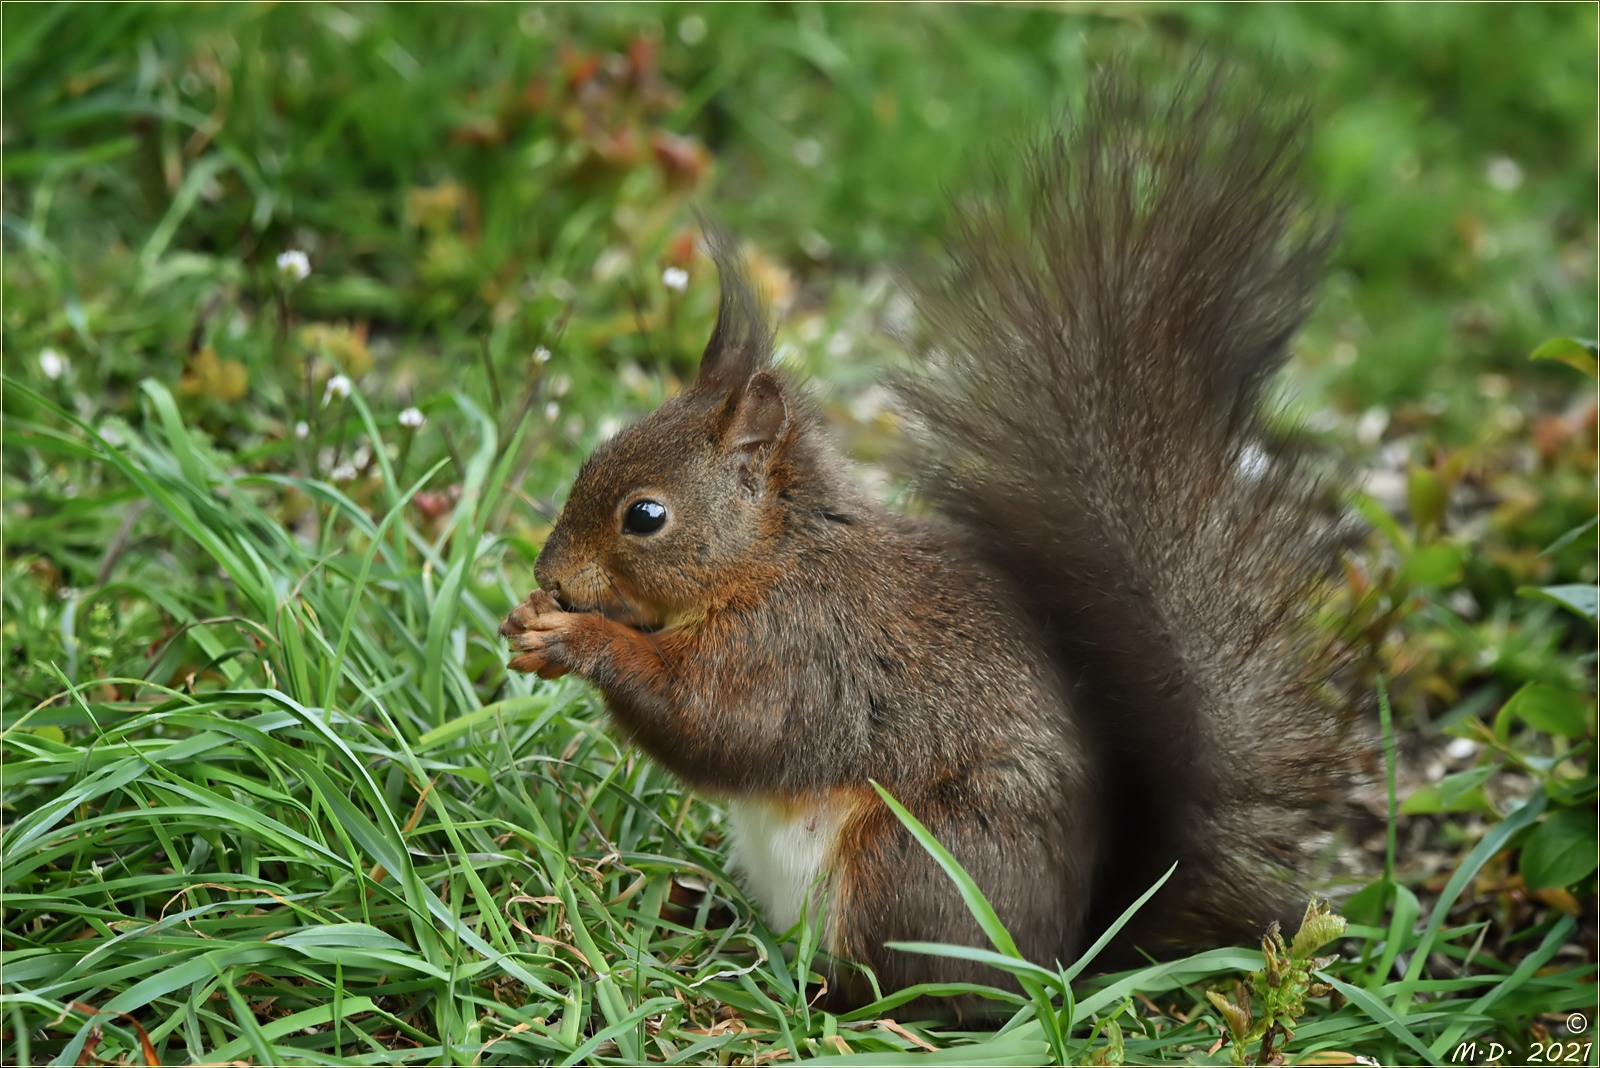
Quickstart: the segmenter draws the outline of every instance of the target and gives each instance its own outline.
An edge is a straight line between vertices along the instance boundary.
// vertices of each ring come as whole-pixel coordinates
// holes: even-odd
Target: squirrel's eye
[[[623,522],[623,532],[639,535],[651,534],[661,529],[667,518],[667,508],[655,500],[639,500],[627,507]]]

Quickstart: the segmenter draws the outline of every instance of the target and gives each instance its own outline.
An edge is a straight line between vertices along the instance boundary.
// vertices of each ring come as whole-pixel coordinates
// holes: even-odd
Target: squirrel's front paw
[[[550,593],[536,589],[527,599],[513,610],[500,627],[500,633],[517,654],[506,664],[509,669],[521,672],[534,672],[544,679],[558,678],[568,673],[573,667],[566,655],[566,635],[584,621],[584,614],[563,611]]]

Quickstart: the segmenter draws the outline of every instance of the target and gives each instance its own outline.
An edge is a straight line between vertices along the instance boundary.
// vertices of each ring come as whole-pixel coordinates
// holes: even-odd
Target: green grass
[[[1008,961],[998,929],[993,962],[1026,978],[1005,1026],[978,1034],[898,1019],[906,994],[842,1018],[816,1010],[815,938],[765,929],[723,867],[720,813],[618,741],[584,686],[507,677],[497,622],[531,586],[535,552],[580,458],[613,421],[645,411],[690,370],[714,313],[715,279],[687,250],[693,201],[713,204],[764,252],[756,271],[787,300],[785,359],[813,379],[854,452],[870,461],[893,433],[870,388],[902,313],[879,271],[937,234],[942,188],[976,169],[982,152],[1069,93],[1088,62],[1124,47],[1156,65],[1200,37],[1301,72],[1321,114],[1316,180],[1346,211],[1345,239],[1291,383],[1315,434],[1397,485],[1363,504],[1376,534],[1351,563],[1347,631],[1393,694],[1388,848],[1346,910],[1353,924],[1284,1048],[1290,1058],[1450,1064],[1460,1041],[1500,1042],[1511,1064],[1594,1005],[1594,628],[1570,600],[1595,585],[1593,385],[1569,367],[1524,359],[1547,336],[1595,334],[1595,16],[1588,6],[941,8],[554,6],[164,7],[7,5],[4,12],[4,413],[3,976],[0,1028],[5,1063],[180,1063],[749,1063],[841,1053],[862,1063],[929,1063],[1234,1062],[1209,991],[1263,967],[1259,949],[1224,949],[1111,977],[1080,961],[1053,972]],[[289,248],[308,252],[313,274],[294,285],[273,264]],[[660,281],[673,264],[691,272],[681,294]]]

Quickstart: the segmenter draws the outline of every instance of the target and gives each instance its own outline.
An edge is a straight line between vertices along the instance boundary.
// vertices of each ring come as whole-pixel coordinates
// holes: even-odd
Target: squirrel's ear
[[[754,374],[740,394],[730,398],[724,410],[725,425],[721,437],[724,447],[738,456],[739,480],[747,491],[758,495],[762,488],[767,462],[773,454],[771,448],[783,435],[789,423],[789,407],[782,382],[774,372],[767,370]]]
[[[753,375],[740,397],[726,439],[729,445],[750,454],[776,441],[788,424],[789,412],[782,384],[775,373],[768,369]]]
[[[739,393],[754,375],[770,363],[773,337],[765,306],[748,276],[743,258],[733,235],[703,215],[700,220],[705,235],[707,249],[719,270],[720,304],[717,322],[704,353],[692,391],[713,396],[729,396]]]

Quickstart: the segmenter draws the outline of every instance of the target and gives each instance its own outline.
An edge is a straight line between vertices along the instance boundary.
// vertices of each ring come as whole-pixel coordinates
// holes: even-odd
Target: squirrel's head
[[[649,630],[678,625],[762,582],[762,561],[776,562],[774,547],[784,534],[792,487],[799,474],[803,417],[797,392],[770,366],[773,338],[771,326],[730,239],[711,229],[707,240],[720,273],[720,314],[692,386],[597,448],[581,468],[564,509],[537,559],[537,583],[570,610],[599,610],[611,617]]]

